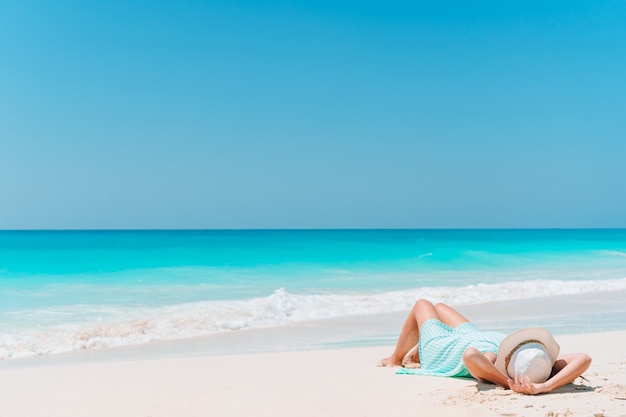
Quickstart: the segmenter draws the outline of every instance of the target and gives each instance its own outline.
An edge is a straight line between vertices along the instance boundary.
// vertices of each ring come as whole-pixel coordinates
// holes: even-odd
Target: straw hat
[[[500,345],[495,365],[500,371],[512,378],[519,374],[523,374],[528,376],[532,382],[537,383],[545,382],[549,377],[560,350],[559,346],[552,335],[548,330],[541,328],[528,328],[516,331],[506,336]]]

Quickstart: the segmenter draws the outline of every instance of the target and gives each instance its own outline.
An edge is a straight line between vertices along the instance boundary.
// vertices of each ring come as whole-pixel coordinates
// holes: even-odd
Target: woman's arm
[[[560,356],[555,363],[552,377],[543,383],[532,383],[527,376],[516,376],[514,380],[508,379],[508,385],[513,391],[526,394],[537,394],[549,392],[555,389],[572,382],[584,372],[587,370],[591,363],[591,359],[587,354],[581,353],[577,353]]]
[[[477,349],[470,346],[463,354],[463,362],[472,375],[479,380],[486,381],[497,384],[505,388],[509,388],[509,378],[494,366],[495,354],[489,354],[491,353],[484,354]],[[491,358],[487,356],[488,354]]]

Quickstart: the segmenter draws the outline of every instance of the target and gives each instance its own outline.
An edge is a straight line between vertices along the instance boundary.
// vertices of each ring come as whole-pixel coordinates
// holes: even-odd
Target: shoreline
[[[398,334],[408,312],[390,313],[347,317],[303,322],[277,327],[241,330],[175,340],[159,341],[148,343],[0,360],[0,370],[8,368],[46,366],[61,364],[71,364],[221,355],[241,355],[261,353],[339,349],[394,345]],[[463,314],[481,329],[508,332],[524,327],[538,326],[547,328],[555,335],[568,334],[595,333],[626,330],[626,291],[569,295],[455,306]]]

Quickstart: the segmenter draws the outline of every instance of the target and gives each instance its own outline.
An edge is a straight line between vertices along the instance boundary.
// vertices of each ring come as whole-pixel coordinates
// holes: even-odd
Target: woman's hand
[[[531,382],[529,376],[523,375],[516,375],[515,379],[508,379],[510,389],[515,392],[525,394],[534,395],[542,393],[547,391],[545,383],[535,383]]]

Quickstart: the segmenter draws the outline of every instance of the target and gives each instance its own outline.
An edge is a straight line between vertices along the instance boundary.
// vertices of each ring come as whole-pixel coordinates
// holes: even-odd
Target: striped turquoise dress
[[[500,332],[488,331],[481,331],[472,324],[468,322],[463,323],[453,329],[439,320],[431,319],[422,324],[420,331],[419,352],[421,368],[415,369],[402,368],[396,373],[437,376],[471,377],[471,375],[462,360],[463,352],[470,347],[474,347],[483,353],[492,352],[497,354],[500,343],[506,335]]]

